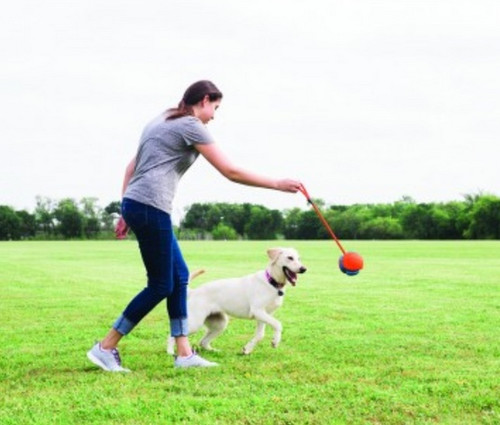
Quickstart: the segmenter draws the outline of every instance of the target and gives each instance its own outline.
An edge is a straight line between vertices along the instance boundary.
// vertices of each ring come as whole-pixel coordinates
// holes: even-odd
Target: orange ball
[[[363,267],[363,258],[358,253],[354,252],[348,252],[344,254],[343,259],[343,265],[346,270],[353,271],[358,271],[362,269]]]

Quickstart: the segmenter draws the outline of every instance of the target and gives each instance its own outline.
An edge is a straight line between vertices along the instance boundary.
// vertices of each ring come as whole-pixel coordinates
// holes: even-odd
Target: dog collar
[[[284,291],[282,291],[282,289],[284,286],[284,285],[279,283],[272,277],[267,269],[265,271],[265,275],[268,282],[270,284],[278,290],[278,294],[279,296],[283,296],[284,295]]]

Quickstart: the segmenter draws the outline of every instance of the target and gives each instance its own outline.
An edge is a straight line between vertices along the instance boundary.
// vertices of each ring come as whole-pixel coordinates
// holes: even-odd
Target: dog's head
[[[267,253],[270,260],[270,272],[272,276],[277,282],[284,283],[287,281],[293,286],[295,286],[299,274],[305,273],[307,269],[301,262],[298,252],[292,248],[272,248],[267,250]]]

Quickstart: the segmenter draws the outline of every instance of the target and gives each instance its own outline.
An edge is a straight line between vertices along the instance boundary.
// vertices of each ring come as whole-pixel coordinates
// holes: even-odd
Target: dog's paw
[[[245,346],[245,348],[244,346],[241,352],[242,355],[249,355],[252,351],[252,349]]]
[[[199,347],[205,351],[216,352],[220,352],[220,350],[216,349],[209,345],[205,346],[206,345],[202,345]]]

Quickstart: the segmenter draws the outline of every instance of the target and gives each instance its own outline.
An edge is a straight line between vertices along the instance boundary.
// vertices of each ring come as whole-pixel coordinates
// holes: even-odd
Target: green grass
[[[0,242],[0,424],[10,424],[434,424],[500,424],[500,390],[500,242],[370,242],[344,241],[345,247],[362,253],[366,267],[356,278],[340,274],[336,264],[339,252],[333,242],[278,242],[298,248],[309,271],[286,293],[284,306],[275,313],[284,325],[283,340],[278,350],[270,347],[271,331],[249,357],[238,353],[254,332],[254,322],[233,319],[226,332],[213,343],[221,352],[205,354],[208,359],[221,363],[219,369],[176,370],[164,350],[168,327],[164,304],[157,307],[120,345],[124,365],[134,370],[130,375],[103,373],[87,361],[85,353],[97,338],[101,338],[132,296],[144,286],[144,273],[136,243],[131,241],[94,242]],[[192,270],[203,267],[208,272],[193,282],[193,287],[211,279],[247,274],[266,266],[265,249],[277,242],[181,242],[181,247]]]

